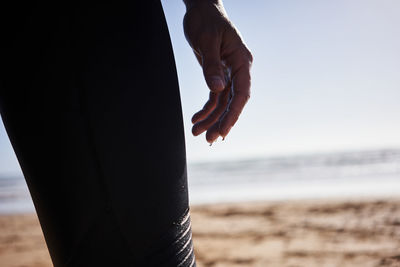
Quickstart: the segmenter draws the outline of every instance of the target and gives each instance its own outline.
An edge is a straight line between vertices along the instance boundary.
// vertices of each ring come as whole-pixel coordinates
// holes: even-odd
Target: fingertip
[[[229,133],[233,126],[231,125],[227,125],[226,120],[223,120],[220,125],[219,128],[219,133],[224,140]]]
[[[194,136],[198,136],[199,135],[205,131],[206,130],[202,128],[198,125],[200,124],[195,124],[192,128],[192,133]]]
[[[207,131],[206,135],[206,139],[208,143],[212,143],[215,142],[215,141],[220,135],[217,128],[217,124],[215,124]]]
[[[208,137],[206,134],[206,140],[210,145],[214,143],[219,136],[219,135],[211,137]]]
[[[225,140],[226,136],[228,135],[231,129],[230,127],[229,129],[223,130],[220,131],[220,134],[223,140]]]
[[[198,112],[194,114],[191,119],[192,124],[194,124],[198,121],[199,117],[199,112]]]

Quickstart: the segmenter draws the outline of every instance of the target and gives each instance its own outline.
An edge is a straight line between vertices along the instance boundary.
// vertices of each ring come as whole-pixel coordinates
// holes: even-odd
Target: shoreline
[[[198,266],[220,267],[225,266],[267,266],[302,267],[331,266],[355,267],[400,266],[400,197],[380,198],[343,198],[260,201],[191,205],[193,239]],[[40,267],[52,266],[37,218],[33,212],[28,214],[0,214],[0,265],[7,267],[27,266]]]

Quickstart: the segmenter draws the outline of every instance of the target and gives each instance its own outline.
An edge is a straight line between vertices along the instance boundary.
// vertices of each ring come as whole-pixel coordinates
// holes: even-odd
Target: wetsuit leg
[[[195,266],[190,224],[186,170],[185,147],[179,91],[173,53],[160,1],[131,1],[123,4],[51,7],[30,6],[21,11],[19,6],[8,10],[13,28],[3,31],[4,43],[2,49],[0,100],[0,112],[28,185],[54,265],[59,266]]]

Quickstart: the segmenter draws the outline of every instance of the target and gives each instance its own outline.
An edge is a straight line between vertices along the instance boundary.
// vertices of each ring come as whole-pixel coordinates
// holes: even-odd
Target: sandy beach
[[[198,266],[253,266],[318,267],[338,266],[345,267],[400,266],[400,199],[373,200],[322,200],[220,204],[195,206],[191,208],[194,243]],[[19,215],[0,215],[0,267],[37,267],[52,266],[35,213]]]

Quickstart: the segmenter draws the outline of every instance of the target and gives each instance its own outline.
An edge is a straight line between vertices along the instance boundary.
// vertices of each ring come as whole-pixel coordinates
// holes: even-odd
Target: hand
[[[193,126],[192,131],[193,135],[196,136],[206,131],[206,140],[211,144],[220,136],[224,139],[238,119],[250,96],[250,81],[251,83],[250,70],[253,59],[251,53],[244,43],[239,33],[227,16],[221,1],[216,1],[204,0],[202,1],[191,1],[191,5],[187,4],[187,10],[184,19],[184,30],[186,38],[193,50],[195,55],[203,69],[204,76],[207,84],[210,90],[209,98],[203,108],[192,117]]]

